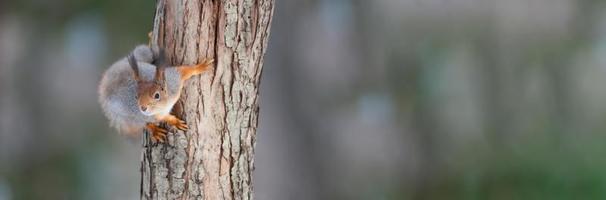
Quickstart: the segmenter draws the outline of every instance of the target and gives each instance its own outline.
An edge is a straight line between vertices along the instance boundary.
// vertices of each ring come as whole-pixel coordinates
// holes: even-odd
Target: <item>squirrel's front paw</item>
[[[177,119],[173,125],[175,127],[180,130],[186,131],[187,129],[188,131],[188,126],[184,120],[178,119]]]
[[[185,121],[180,119],[173,115],[168,115],[158,118],[162,121],[166,122],[177,129],[185,131],[188,130],[188,127]]]
[[[151,134],[151,138],[153,142],[165,142],[167,137],[168,131],[169,130],[160,127],[156,125],[150,124],[147,127],[152,134]]]

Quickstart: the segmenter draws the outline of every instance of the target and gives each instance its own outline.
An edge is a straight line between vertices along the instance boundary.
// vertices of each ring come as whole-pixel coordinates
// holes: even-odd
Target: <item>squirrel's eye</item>
[[[157,101],[158,100],[160,99],[160,95],[157,91],[154,95],[154,97]]]

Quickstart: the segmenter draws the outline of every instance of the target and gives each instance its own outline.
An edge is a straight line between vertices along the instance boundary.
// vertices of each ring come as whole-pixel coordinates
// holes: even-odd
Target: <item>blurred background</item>
[[[260,127],[258,131],[254,178],[255,197],[262,200],[355,199],[383,200],[410,199],[606,199],[606,1],[595,0],[278,0],[262,77]],[[145,43],[152,24],[155,2],[142,0],[123,1],[117,0],[6,0],[0,2],[0,200],[23,199],[139,199],[140,141],[125,140],[110,128],[97,103],[96,87],[103,70],[138,44]]]

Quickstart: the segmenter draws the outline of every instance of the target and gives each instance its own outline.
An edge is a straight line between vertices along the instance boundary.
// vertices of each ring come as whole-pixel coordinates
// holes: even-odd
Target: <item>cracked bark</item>
[[[199,63],[208,58],[215,58],[215,68],[198,77],[194,77],[187,82],[180,100],[175,107],[175,113],[187,121],[190,128],[187,132],[172,130],[166,144],[152,144],[146,134],[141,165],[141,199],[252,199],[252,171],[254,167],[254,151],[259,107],[258,90],[264,54],[266,50],[274,4],[274,0],[157,0],[151,42],[165,48],[170,62],[174,65]]]

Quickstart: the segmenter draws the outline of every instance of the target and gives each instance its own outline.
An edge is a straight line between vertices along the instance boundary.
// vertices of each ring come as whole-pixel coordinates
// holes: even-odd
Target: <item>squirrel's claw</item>
[[[210,58],[212,59],[208,59],[203,63],[206,65],[212,65],[210,64],[214,63],[214,59]]]
[[[158,119],[164,122],[166,122],[170,125],[180,130],[186,131],[188,128],[187,123],[183,120],[173,115],[168,115],[160,117]]]
[[[188,126],[184,120],[179,119],[178,118],[177,123],[174,124],[174,125],[177,129],[185,131],[188,130]]]
[[[148,46],[151,46],[152,42],[152,37],[153,31],[151,31],[147,34],[148,38]]]
[[[167,133],[168,133],[166,129],[164,129],[160,128],[160,129],[154,132],[152,132],[152,140],[155,142],[162,142],[162,143],[166,141],[167,137]]]
[[[157,135],[153,135],[152,137],[152,141],[156,143],[164,143],[165,141],[166,135],[162,136]]]
[[[168,131],[168,130],[155,125],[148,125],[148,129],[149,127],[151,134],[152,132],[151,138],[153,142],[165,142],[167,137]]]

